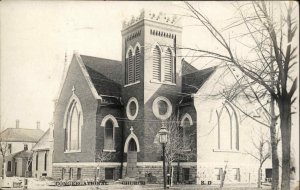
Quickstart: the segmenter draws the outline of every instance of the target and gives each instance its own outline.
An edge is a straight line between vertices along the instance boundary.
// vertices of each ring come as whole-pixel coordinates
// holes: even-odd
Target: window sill
[[[104,149],[103,148],[103,152],[116,152],[116,150]]]
[[[149,81],[152,83],[160,84],[169,85],[176,86],[176,83],[168,82],[164,82],[152,79]]]
[[[222,152],[235,153],[242,153],[238,150],[234,150],[226,149],[213,149],[213,152]]]
[[[140,83],[140,81],[136,81],[136,82],[124,85],[124,87],[126,87],[134,85]]]
[[[63,153],[80,153],[82,151],[80,150],[68,150]]]

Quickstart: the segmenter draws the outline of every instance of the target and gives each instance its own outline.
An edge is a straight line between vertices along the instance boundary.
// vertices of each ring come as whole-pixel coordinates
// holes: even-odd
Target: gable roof
[[[216,69],[216,67],[210,67],[210,68],[199,70],[195,72],[187,74],[182,77],[182,91],[183,93],[192,94],[197,92],[208,79],[211,75]]]
[[[114,81],[114,82],[118,84],[122,84],[124,79],[122,69],[121,61],[114,60],[102,58],[95,57],[84,55],[80,55],[82,60],[85,65],[86,66],[100,74],[104,75],[107,78]]]
[[[0,138],[5,142],[37,142],[41,137],[44,133],[42,130],[38,129],[34,129],[16,128],[7,128],[0,134]]]
[[[13,155],[14,158],[30,158],[32,155],[32,151],[27,150],[23,150],[19,152],[18,152]]]
[[[48,129],[44,134],[33,147],[32,149],[33,151],[42,150],[46,150],[50,149],[50,144],[49,139],[50,133],[50,129]]]
[[[88,56],[84,55],[80,55],[82,61],[91,80],[91,81],[99,96],[103,95],[116,96],[121,96],[121,85],[123,80],[121,62],[119,61],[107,59]]]
[[[181,61],[182,67],[182,75],[186,75],[191,73],[196,72],[199,70],[193,66],[189,63],[183,59],[182,58],[182,63]]]

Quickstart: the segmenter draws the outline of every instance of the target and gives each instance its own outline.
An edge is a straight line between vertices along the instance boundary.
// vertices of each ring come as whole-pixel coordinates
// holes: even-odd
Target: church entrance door
[[[134,139],[131,139],[128,146],[127,159],[127,177],[132,178],[136,177],[137,171],[137,147],[136,143]]]

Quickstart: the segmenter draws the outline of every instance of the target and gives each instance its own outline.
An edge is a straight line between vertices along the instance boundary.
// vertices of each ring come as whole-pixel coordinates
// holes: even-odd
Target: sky
[[[184,47],[191,47],[216,50],[218,46],[209,34],[200,26],[189,18],[181,15],[186,15],[186,7],[183,2],[173,2],[169,1],[163,2],[131,2],[69,1],[1,1],[1,60],[1,122],[2,128],[15,127],[16,119],[20,120],[20,128],[35,128],[37,120],[41,122],[41,129],[46,130],[51,122],[54,109],[54,104],[53,100],[57,97],[65,65],[65,54],[71,55],[74,50],[81,54],[117,60],[121,60],[121,33],[123,20],[129,20],[133,16],[137,16],[143,8],[157,13],[164,12],[171,15],[175,14],[180,17],[183,29],[182,43]],[[194,6],[200,10],[217,26],[221,28],[228,24],[236,14],[236,10],[233,6],[233,2],[192,2]],[[194,66],[200,69],[206,65],[206,61],[198,60],[193,62],[192,58],[188,58]],[[184,55],[193,55],[188,53]]]
[[[75,1],[52,2],[48,1],[1,1],[1,120],[2,128],[15,127],[15,123],[16,119],[20,120],[20,127],[27,128],[35,128],[37,120],[41,122],[41,127],[44,131],[49,127],[54,109],[54,105],[53,101],[57,96],[62,78],[64,67],[65,54],[68,52],[69,58],[74,50],[81,54],[112,59],[121,60],[121,32],[123,19],[128,20],[133,16],[137,16],[143,8],[157,13],[161,11],[170,14],[182,15],[185,11],[183,2],[97,2],[89,1],[85,2]],[[183,35],[183,45],[191,47],[197,46],[197,41],[206,46],[211,46],[211,41],[205,35],[194,35],[196,26],[182,17]],[[202,2],[198,4],[215,20],[217,24],[223,22],[218,18],[230,17],[232,7],[230,3],[222,2]]]

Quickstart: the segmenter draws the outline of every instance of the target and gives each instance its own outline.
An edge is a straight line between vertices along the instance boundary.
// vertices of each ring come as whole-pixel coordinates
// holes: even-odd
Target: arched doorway
[[[132,178],[136,177],[137,171],[137,145],[134,139],[132,138],[131,138],[128,145],[127,158],[127,177]]]

